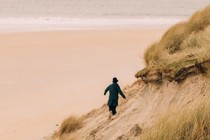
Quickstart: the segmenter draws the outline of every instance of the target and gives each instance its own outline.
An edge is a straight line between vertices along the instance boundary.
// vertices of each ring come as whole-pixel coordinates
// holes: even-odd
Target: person
[[[117,82],[118,82],[118,79],[115,77],[114,77],[112,82],[114,82],[106,88],[104,92],[104,95],[106,95],[106,94],[109,90],[109,99],[107,105],[108,103],[110,114],[109,119],[111,116],[111,114],[114,115],[118,112],[116,112],[116,108],[118,105],[118,94],[120,94],[125,100],[126,98],[122,91],[121,90],[121,89]]]

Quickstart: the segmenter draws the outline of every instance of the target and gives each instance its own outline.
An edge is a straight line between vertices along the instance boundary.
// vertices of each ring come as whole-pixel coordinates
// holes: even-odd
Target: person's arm
[[[126,98],[121,89],[119,85],[118,86],[118,91],[123,98],[125,99]]]
[[[109,86],[105,89],[104,94],[105,96],[106,94],[109,90]]]

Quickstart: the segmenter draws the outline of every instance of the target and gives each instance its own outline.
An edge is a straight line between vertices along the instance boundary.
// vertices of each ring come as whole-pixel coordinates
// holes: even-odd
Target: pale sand
[[[0,131],[0,140],[40,140],[45,136],[52,133],[56,128],[56,123],[60,124],[62,120],[72,114],[82,114],[105,103],[108,97],[103,96],[104,89],[111,81],[113,76],[118,77],[119,83],[122,87],[135,81],[134,74],[143,67],[143,52],[148,45],[160,38],[167,28],[160,27],[154,28],[144,27],[140,28],[135,28],[99,29],[95,29],[68,31],[23,32],[21,33],[4,33],[0,34],[0,86],[0,122],[1,126]]]

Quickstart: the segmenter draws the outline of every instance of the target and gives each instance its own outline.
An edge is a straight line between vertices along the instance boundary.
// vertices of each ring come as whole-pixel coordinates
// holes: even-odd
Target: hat
[[[115,76],[113,79],[113,83],[117,83],[118,81],[118,80]]]

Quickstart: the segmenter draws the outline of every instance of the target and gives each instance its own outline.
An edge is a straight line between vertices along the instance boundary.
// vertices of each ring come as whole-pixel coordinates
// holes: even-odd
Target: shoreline
[[[10,17],[12,18],[0,18],[0,33],[4,33],[23,32],[30,32],[51,31],[63,31],[70,30],[68,31],[77,30],[102,30],[121,29],[126,28],[130,29],[141,28],[155,28],[157,27],[162,28],[169,27],[174,24],[184,20],[187,18],[185,17],[151,17],[129,18],[116,18],[118,19],[110,18],[112,19],[104,18],[66,18],[50,17],[28,18],[16,18]]]

